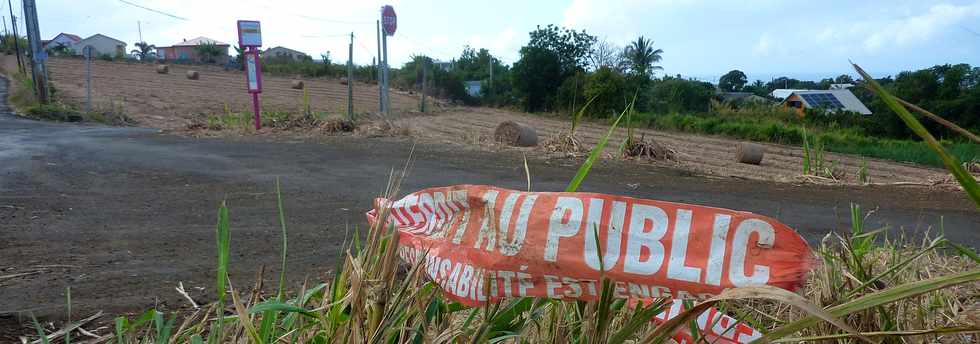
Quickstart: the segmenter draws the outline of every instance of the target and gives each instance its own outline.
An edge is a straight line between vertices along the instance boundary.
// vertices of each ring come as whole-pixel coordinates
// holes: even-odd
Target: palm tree
[[[156,49],[155,45],[149,44],[145,42],[138,42],[134,44],[138,49],[131,50],[131,53],[138,56],[141,61],[145,61],[149,58],[153,58],[157,56],[155,50]]]
[[[239,66],[239,69],[244,72],[245,68],[244,61],[244,57],[245,49],[235,44],[234,48],[236,52],[237,56],[236,57],[236,62]]]
[[[207,63],[212,63],[216,62],[218,56],[221,56],[222,50],[218,48],[216,44],[212,42],[206,42],[198,45],[194,47],[195,50],[200,57],[202,62]]]
[[[653,70],[662,70],[662,67],[654,64],[661,61],[663,49],[653,49],[653,41],[641,36],[635,41],[631,42],[631,44],[625,48],[624,52],[625,58],[628,62],[631,70],[635,73],[648,78]]]

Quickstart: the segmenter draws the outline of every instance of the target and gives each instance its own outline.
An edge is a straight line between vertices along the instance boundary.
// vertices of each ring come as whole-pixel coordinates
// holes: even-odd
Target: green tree
[[[840,75],[834,79],[834,83],[839,84],[853,84],[854,82],[853,78],[849,75],[845,74],[841,74],[843,75]]]
[[[589,109],[589,114],[595,117],[612,117],[626,107],[628,99],[633,94],[627,88],[626,78],[619,72],[608,66],[603,66],[587,77],[584,90],[584,95],[583,99],[591,99],[595,98]]]
[[[237,55],[235,59],[236,64],[238,64],[240,70],[244,72],[245,68],[244,55],[245,49],[235,44],[234,48],[236,52]]]
[[[742,72],[738,70],[733,70],[723,75],[719,80],[719,88],[726,92],[734,92],[742,90],[743,86],[748,82],[746,75]]]
[[[216,59],[221,56],[223,52],[215,43],[211,42],[205,42],[198,45],[194,47],[195,52],[197,53],[202,62],[207,63],[214,63],[218,60]]]
[[[140,61],[145,61],[155,59],[156,55],[156,46],[145,42],[138,42],[134,44],[137,48],[131,51],[132,54],[137,55]]]
[[[520,59],[513,65],[513,87],[517,98],[524,110],[528,112],[547,111],[555,108],[555,92],[561,85],[563,81],[560,63],[558,54],[548,49],[532,46],[525,46],[520,51]]]
[[[661,70],[664,68],[654,64],[661,61],[663,49],[653,49],[653,41],[641,36],[627,46],[624,51],[624,56],[629,66],[631,73],[647,78],[651,76],[654,70]]]
[[[539,25],[536,30],[530,33],[530,40],[527,46],[546,50],[556,55],[558,59],[562,76],[566,77],[574,74],[576,70],[585,68],[593,51],[593,46],[598,41],[596,37],[588,34],[584,31],[580,32],[572,29],[564,28],[560,28],[554,25],[549,25],[542,29]]]
[[[766,88],[766,84],[761,80],[757,80],[751,84],[747,85],[743,87],[742,91],[746,92],[750,92],[756,95],[765,97],[770,91]]]
[[[678,75],[677,77],[667,77],[654,83],[651,88],[653,110],[660,113],[675,112],[703,112],[708,110],[709,106],[710,100],[714,95],[714,86],[710,83],[691,80],[685,80]]]

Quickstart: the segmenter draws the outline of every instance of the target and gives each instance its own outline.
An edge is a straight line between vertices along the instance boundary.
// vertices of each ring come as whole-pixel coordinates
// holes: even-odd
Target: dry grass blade
[[[794,306],[813,316],[824,320],[868,343],[876,343],[870,339],[860,335],[858,331],[838,318],[814,305],[801,296],[786,290],[769,286],[753,286],[751,287],[742,287],[728,290],[719,295],[699,304],[659,327],[647,337],[647,341],[656,342],[662,342],[677,330],[720,301],[751,299],[767,299]]]
[[[45,338],[39,339],[30,343],[33,344],[39,344],[51,341],[59,338],[102,316],[103,312],[100,311],[93,315],[89,317],[73,323],[53,333],[46,335]]]
[[[952,333],[980,332],[980,327],[960,326],[962,327],[952,327],[923,330],[893,331],[864,332],[859,334],[866,337],[906,337]],[[838,339],[845,339],[855,337],[851,334],[833,334],[835,335],[814,336],[806,337],[784,338],[771,341],[771,343],[801,343],[827,341]]]
[[[866,295],[840,305],[829,308],[827,312],[836,317],[844,316],[878,306],[956,285],[980,280],[980,270],[974,270],[946,276],[938,277],[902,285]],[[815,325],[819,319],[812,315],[783,326],[767,334],[763,339],[773,340],[784,337],[803,329]]]

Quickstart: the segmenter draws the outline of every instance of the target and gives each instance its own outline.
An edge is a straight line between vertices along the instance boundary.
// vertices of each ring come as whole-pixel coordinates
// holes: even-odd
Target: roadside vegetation
[[[659,64],[666,52],[658,48],[653,40],[642,36],[621,45],[584,32],[551,25],[530,31],[528,42],[521,48],[519,58],[509,68],[485,49],[466,48],[458,58],[438,64],[431,58],[419,55],[393,74],[394,84],[403,89],[421,90],[420,63],[432,67],[429,89],[438,96],[463,103],[512,108],[524,112],[573,117],[589,99],[595,99],[583,117],[593,121],[610,121],[636,95],[634,126],[730,137],[740,139],[802,146],[804,128],[826,151],[936,166],[942,165],[924,143],[874,94],[848,74],[816,81],[779,77],[768,82],[748,80],[744,72],[733,70],[721,77],[717,84],[662,72]],[[885,89],[901,99],[928,109],[974,133],[980,132],[980,86],[980,68],[966,64],[946,64],[875,79]],[[854,113],[811,110],[800,116],[790,111],[768,95],[775,89],[829,89],[832,84],[854,84],[850,89],[874,114],[866,116]],[[965,161],[980,161],[980,146],[938,123],[926,118],[922,125],[937,137],[952,154]],[[738,100],[726,102],[719,92],[745,92],[768,100],[764,102]],[[462,91],[464,81],[477,81],[481,86],[479,96],[472,96]]]
[[[133,121],[126,115],[123,102],[111,100],[107,103],[93,104],[93,111],[86,111],[76,106],[59,100],[57,89],[54,84],[49,84],[49,89],[53,101],[48,104],[40,104],[34,92],[34,82],[28,74],[16,70],[10,71],[0,66],[0,73],[7,77],[8,85],[8,103],[17,113],[33,119],[68,122],[91,122],[112,125],[132,125]]]
[[[613,297],[614,281],[603,279],[598,301],[571,302],[547,299],[515,298],[473,309],[448,300],[435,282],[423,278],[424,260],[399,264],[397,232],[380,220],[362,236],[355,228],[344,245],[348,248],[328,281],[306,282],[290,291],[286,276],[288,231],[281,193],[276,186],[282,264],[275,289],[264,288],[261,273],[252,290],[231,283],[227,273],[234,230],[230,226],[227,205],[219,205],[216,230],[217,273],[212,301],[201,306],[181,286],[177,288],[192,307],[187,312],[167,314],[152,309],[136,317],[116,317],[112,333],[100,336],[97,341],[120,343],[172,342],[209,343],[240,342],[264,343],[283,342],[323,343],[370,342],[403,343],[563,342],[586,343],[666,342],[675,331],[688,331],[699,341],[696,317],[712,306],[763,332],[763,341],[780,342],[828,341],[833,342],[972,342],[980,328],[975,312],[980,292],[980,255],[943,238],[941,222],[932,236],[916,232],[915,239],[889,236],[885,228],[867,228],[865,219],[873,214],[851,204],[849,226],[839,234],[828,234],[815,249],[817,264],[800,295],[772,288],[748,287],[731,289],[712,299],[690,304],[673,320],[657,325],[652,318],[666,309],[666,300],[656,299],[637,304]],[[870,82],[885,102],[937,154],[976,205],[980,208],[980,186],[919,122],[876,83]],[[632,112],[633,101],[616,118],[607,135],[599,141],[565,190],[574,192],[584,182],[616,126]],[[35,320],[38,335],[45,343],[68,338],[83,323],[70,323],[51,335]],[[384,196],[394,199],[405,176],[404,171],[389,181]],[[380,219],[388,214],[381,208]]]

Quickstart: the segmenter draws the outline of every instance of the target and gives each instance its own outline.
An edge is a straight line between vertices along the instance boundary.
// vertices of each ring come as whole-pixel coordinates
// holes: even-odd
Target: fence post
[[[422,79],[421,112],[424,113],[426,112],[426,108],[427,74],[427,64],[423,59],[422,68]]]
[[[92,112],[92,97],[91,74],[91,66],[92,52],[93,48],[89,45],[87,45],[82,49],[86,59],[86,112]]]

